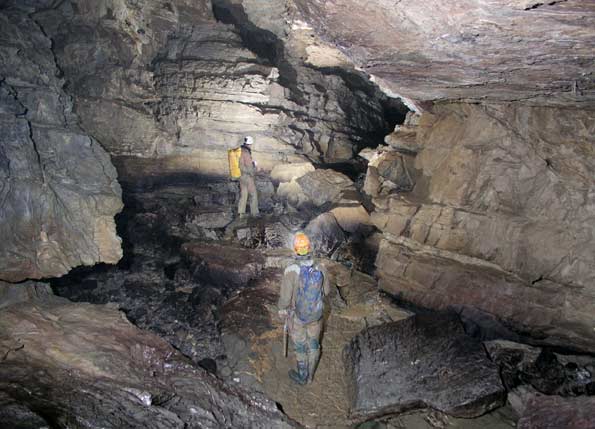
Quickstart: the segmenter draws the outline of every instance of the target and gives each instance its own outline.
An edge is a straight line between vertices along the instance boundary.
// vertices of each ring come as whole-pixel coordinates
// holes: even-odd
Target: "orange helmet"
[[[302,232],[298,232],[294,237],[293,245],[294,251],[297,255],[302,256],[308,255],[312,250],[310,241],[307,235]]]

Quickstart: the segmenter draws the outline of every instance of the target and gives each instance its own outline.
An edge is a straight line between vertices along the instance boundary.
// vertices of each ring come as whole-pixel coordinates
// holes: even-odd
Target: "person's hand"
[[[288,312],[286,309],[283,309],[278,311],[279,318],[283,320],[283,319],[287,318]]]

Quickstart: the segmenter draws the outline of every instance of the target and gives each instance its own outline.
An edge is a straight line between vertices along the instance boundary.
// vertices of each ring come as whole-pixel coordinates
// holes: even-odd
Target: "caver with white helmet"
[[[249,194],[250,196],[250,210],[252,216],[259,216],[259,212],[257,192],[255,181],[256,165],[252,157],[252,147],[254,140],[252,136],[245,136],[241,148],[241,153],[239,161],[239,168],[241,174],[239,178],[240,186],[240,198],[238,206],[238,212],[240,217],[244,217]]]

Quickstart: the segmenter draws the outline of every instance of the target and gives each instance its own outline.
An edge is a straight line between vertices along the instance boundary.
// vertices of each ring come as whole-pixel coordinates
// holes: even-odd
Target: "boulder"
[[[185,219],[187,225],[191,225],[200,228],[211,229],[224,228],[234,220],[234,213],[230,210],[221,209],[223,210],[194,210],[186,214]]]
[[[595,380],[592,373],[595,363],[595,358],[584,356],[558,355],[549,350],[504,340],[493,340],[484,343],[491,358],[500,368],[501,377],[506,388],[510,390],[520,385],[529,385],[536,391],[549,395],[571,396],[595,393]]]
[[[0,313],[0,354],[3,358],[0,368],[0,416],[4,427],[21,427],[26,421],[39,428],[39,422],[49,421],[48,426],[66,427],[76,422],[76,427],[88,429],[111,427],[173,428],[272,427],[288,428],[295,426],[278,409],[274,402],[257,393],[249,393],[239,388],[224,383],[193,364],[163,340],[130,324],[123,315],[112,306],[72,303],[64,299],[57,299],[50,302],[18,303],[5,308]]]
[[[327,212],[318,216],[309,223],[305,229],[305,233],[307,234],[311,241],[315,252],[328,257],[331,257],[334,252],[338,249],[345,240],[345,235],[333,214],[329,212]]]
[[[527,401],[524,413],[517,424],[517,429],[593,429],[595,426],[595,397],[591,396],[586,396],[570,398],[563,398],[559,396],[553,396],[535,395]]]
[[[417,128],[419,124],[420,115],[414,112],[408,112],[404,123],[400,125],[396,125],[394,131],[392,133],[385,137],[385,143],[399,152],[406,153],[417,153],[420,149],[420,148],[417,142]]]
[[[356,419],[364,419],[421,408],[429,407],[456,417],[474,418],[503,404],[505,390],[500,380],[497,366],[489,360],[481,343],[465,334],[462,326],[455,314],[419,314],[404,320],[377,326],[363,330],[343,350],[352,416]]]
[[[358,205],[356,206],[340,206],[335,208],[330,211],[333,215],[343,230],[350,233],[354,233],[371,224],[370,216],[362,205]]]
[[[189,242],[182,245],[181,250],[182,254],[188,259],[191,264],[197,267],[197,275],[207,281],[224,288],[233,288],[245,286],[260,273],[264,266],[265,260],[261,254],[252,250],[236,246],[226,244]]]
[[[288,205],[295,208],[299,208],[305,205],[309,201],[308,197],[302,189],[297,180],[294,179],[289,182],[284,182],[280,183],[277,189],[277,196],[281,201],[285,201]]]
[[[301,163],[293,163],[289,164],[283,163],[275,165],[271,171],[270,174],[271,179],[275,182],[290,182],[295,179],[299,178],[306,174],[315,170],[314,166],[309,162],[305,162]]]
[[[304,193],[313,204],[318,207],[322,206],[327,203],[331,203],[340,201],[346,191],[355,191],[354,183],[346,176],[341,173],[331,170],[318,169],[297,179],[297,182]]]

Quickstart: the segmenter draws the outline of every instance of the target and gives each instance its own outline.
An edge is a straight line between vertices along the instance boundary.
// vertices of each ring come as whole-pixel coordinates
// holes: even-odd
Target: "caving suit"
[[[295,262],[285,269],[280,292],[278,307],[280,311],[287,311],[289,315],[289,329],[291,338],[294,345],[298,369],[298,373],[308,378],[308,381],[312,381],[320,356],[320,338],[323,322],[322,314],[319,320],[308,323],[303,323],[297,316],[294,310],[295,301],[298,294],[298,290],[301,286],[300,271],[302,266],[312,266],[322,273],[323,277],[323,281],[322,288],[325,296],[328,296],[330,292],[330,282],[327,274],[323,267],[315,263],[313,259],[309,257],[296,257]]]
[[[239,179],[240,187],[240,197],[238,209],[238,213],[241,215],[245,214],[248,197],[249,193],[251,197],[250,206],[250,211],[252,216],[257,216],[259,213],[258,200],[256,186],[254,177],[255,175],[255,166],[252,157],[250,148],[244,144],[241,148],[241,154],[239,164],[241,175]]]

